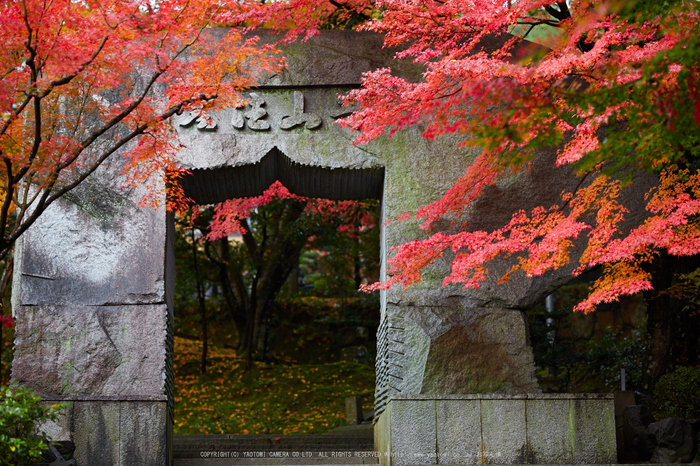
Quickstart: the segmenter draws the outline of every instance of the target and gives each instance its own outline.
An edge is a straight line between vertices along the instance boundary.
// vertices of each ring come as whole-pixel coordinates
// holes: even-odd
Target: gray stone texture
[[[21,306],[18,313],[12,378],[14,382],[30,387],[41,395],[141,396],[148,395],[165,395],[164,378],[166,366],[165,347],[168,313],[166,304],[155,305],[125,306]]]
[[[54,440],[66,440],[74,442],[76,446],[74,454],[78,465],[141,466],[168,466],[166,437],[171,429],[171,423],[168,419],[167,401],[92,401],[62,401],[61,404],[65,406],[55,423],[51,422],[40,425],[38,429],[44,432]],[[57,402],[42,402],[42,405],[49,406]]]
[[[346,415],[346,420],[349,425],[358,425],[362,420],[363,416],[362,405],[362,401],[360,397],[355,396],[345,397]]]
[[[469,395],[441,395],[396,396],[389,400],[386,410],[380,416],[375,431],[380,428],[384,433],[374,433],[381,441],[376,444],[382,464],[389,466],[412,464],[438,464],[461,465],[492,464],[610,464],[616,462],[616,448],[613,398],[605,395],[533,394],[508,395],[497,394],[473,394]],[[418,459],[433,459],[430,463],[417,463]]]
[[[609,400],[574,399],[571,403],[574,435],[574,454],[573,463],[613,463],[617,460],[616,445],[616,435],[614,409]]]
[[[530,463],[535,464],[540,463],[547,459],[554,464],[565,464],[573,462],[575,445],[573,432],[569,421],[571,412],[569,399],[551,399],[541,400],[527,400],[528,453],[531,459]]]
[[[436,401],[437,448],[438,464],[468,465],[477,463],[482,444],[481,429],[480,400],[454,400],[446,399]]]
[[[392,458],[390,464],[394,466],[421,465],[429,465],[436,464],[437,451],[436,446],[437,430],[434,400],[427,400],[422,403],[415,403],[410,400],[392,400],[391,418],[389,422]]]
[[[525,399],[507,399],[503,400],[493,399],[481,400],[481,428],[482,446],[479,452],[479,458],[482,464],[514,464],[528,462],[523,453],[527,443]]]
[[[139,208],[140,193],[133,193],[90,181],[73,191],[65,198],[54,203],[23,236],[23,249],[16,276],[21,285],[18,305],[38,305],[43,304],[64,305],[150,304],[164,302],[165,209]]]
[[[128,403],[121,403],[120,418],[119,464],[124,466],[140,464],[149,465],[167,465],[167,428],[172,421],[168,419],[167,403],[157,402],[130,402]]]
[[[530,393],[539,391],[534,372],[534,360],[527,336],[527,326],[521,311],[497,309],[482,309],[438,308],[442,318],[438,324],[444,328],[450,323],[454,323],[448,330],[431,340],[421,393],[443,394],[448,393]],[[419,308],[411,313],[418,319],[426,315],[436,316],[434,308],[421,313]],[[426,333],[430,334],[434,334],[429,327]]]
[[[74,441],[76,445],[75,459],[78,464],[93,465],[119,465],[120,429],[120,402],[84,402],[76,403],[74,413],[74,420],[76,427],[74,435]]]

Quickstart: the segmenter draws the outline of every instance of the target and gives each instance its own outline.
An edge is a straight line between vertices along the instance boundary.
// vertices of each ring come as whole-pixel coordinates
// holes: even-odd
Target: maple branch
[[[555,9],[552,5],[544,5],[543,7],[550,15],[554,17],[560,21],[563,21],[571,17],[571,14],[565,1],[558,1],[557,4],[559,10]]]
[[[337,0],[329,0],[329,4],[330,3],[337,8],[346,10],[358,15],[359,16],[363,19],[368,21],[372,19],[371,17],[362,12],[359,12],[347,6],[346,4],[338,2]]]
[[[41,195],[31,215],[25,221],[17,221],[11,234],[6,237],[0,238],[0,258],[4,255],[17,238],[28,229],[51,204],[76,187],[101,166],[105,160],[135,138],[144,133],[150,125],[146,123],[139,126],[123,137],[93,162],[90,167],[69,183],[64,185],[59,190],[53,190],[58,180],[58,176],[63,169],[54,170],[47,183],[41,189]],[[156,118],[157,121],[165,121],[181,110],[183,106],[194,100],[190,99],[179,103],[171,107]],[[81,153],[86,148],[80,148]],[[98,138],[96,136],[92,141]]]
[[[108,40],[108,36],[104,36],[97,48],[89,59],[79,66],[77,70],[73,73],[68,75],[65,75],[61,78],[51,82],[40,95],[41,98],[45,97],[52,92],[56,88],[68,84],[79,75],[91,64],[92,64],[104,48]]]
[[[31,101],[32,97],[28,95],[25,99],[17,108],[17,110],[13,110],[7,120],[0,127],[0,136],[4,135],[11,124],[17,116],[22,113],[26,107]]]
[[[529,33],[535,26],[542,25],[548,25],[554,27],[560,28],[562,27],[559,21],[555,21],[542,19],[543,20],[533,21],[520,21],[516,22],[516,24],[521,25],[531,25],[531,29],[527,32]]]
[[[34,95],[35,107],[35,133],[34,144],[26,165],[17,172],[12,183],[18,183],[28,172],[38,152],[41,141],[41,123],[40,100],[50,94],[56,88],[68,84],[83,71],[90,64],[95,60],[106,44],[108,37],[104,36],[97,48],[93,53],[90,59],[80,65],[77,71],[70,75],[66,75],[60,79],[54,81],[40,94]],[[57,172],[64,168],[59,165]]]
[[[244,219],[245,223],[241,222],[241,226],[243,231],[242,235],[244,243],[249,251],[249,253],[252,258],[256,258],[258,254],[257,244],[250,230],[247,219]]]
[[[5,197],[0,212],[0,239],[4,239],[4,235],[8,218],[9,210],[12,204],[14,192],[14,185],[10,182],[12,178],[12,162],[9,157],[3,156],[3,159],[5,163],[7,180],[8,180],[6,188]],[[5,254],[4,247],[0,256],[4,257]]]

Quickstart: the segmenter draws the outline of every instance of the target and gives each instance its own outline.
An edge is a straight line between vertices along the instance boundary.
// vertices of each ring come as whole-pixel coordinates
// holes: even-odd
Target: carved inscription
[[[231,123],[233,127],[240,130],[244,128],[247,120],[247,125],[251,130],[258,131],[265,131],[270,129],[270,123],[263,119],[267,117],[267,112],[263,107],[267,103],[257,93],[250,93],[250,98],[248,103],[249,109],[245,110],[241,110],[241,108],[245,108],[245,106],[240,107],[234,112]]]
[[[299,91],[294,91],[293,96],[293,114],[285,116],[280,120],[280,128],[284,130],[288,130],[296,127],[305,124],[307,129],[316,129],[320,127],[322,123],[321,117],[313,113],[304,113],[304,95]]]
[[[196,128],[203,131],[216,131],[218,127],[218,123],[214,118],[199,111],[187,111],[180,117],[179,125],[183,127],[189,127],[195,122],[197,122]]]
[[[270,131],[274,126],[284,131],[290,131],[296,128],[303,127],[309,130],[315,131],[321,128],[324,120],[316,113],[307,111],[304,94],[300,91],[294,91],[292,95],[292,113],[275,118],[275,111],[271,115],[268,110],[268,101],[256,92],[250,92],[246,104],[239,106],[232,110],[230,118],[230,127],[238,131],[252,130],[258,132]],[[194,125],[199,131],[219,131],[219,123],[216,118],[201,111],[190,111],[184,113],[177,118],[177,124],[182,127],[190,127]],[[354,107],[343,107],[340,100],[336,100],[334,108],[326,111],[326,115],[333,120],[348,116],[358,109]],[[272,98],[272,109],[278,108],[279,102]]]

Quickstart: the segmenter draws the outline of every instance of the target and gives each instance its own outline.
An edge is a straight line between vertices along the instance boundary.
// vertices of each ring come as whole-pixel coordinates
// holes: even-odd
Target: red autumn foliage
[[[278,71],[283,63],[272,48],[257,46],[255,39],[245,39],[239,30],[231,29],[214,43],[207,29],[223,20],[230,21],[243,11],[237,2],[166,0],[157,2],[112,0],[106,2],[59,0],[48,2],[33,0],[10,0],[0,5],[0,35],[3,39],[0,61],[0,182],[2,189],[0,208],[0,255],[6,254],[16,240],[50,204],[83,181],[110,157],[119,153],[127,160],[126,167],[131,185],[152,183],[154,173],[161,173],[173,167],[172,155],[180,147],[168,120],[172,115],[187,110],[205,112],[220,106],[233,105],[240,101],[239,91],[253,84],[258,73]],[[155,203],[162,198],[162,187],[155,182],[152,194],[145,202]]]
[[[421,280],[421,271],[450,248],[456,253],[451,272],[443,282],[478,288],[488,274],[488,264],[493,259],[517,255],[519,263],[514,267],[533,277],[570,262],[571,241],[585,234],[588,243],[575,275],[595,266],[603,266],[605,273],[577,309],[591,312],[596,304],[651,288],[650,277],[640,266],[661,250],[673,255],[693,255],[700,252],[700,230],[698,226],[698,176],[683,169],[699,157],[700,96],[698,89],[700,16],[696,2],[638,2],[519,0],[505,2],[444,0],[440,1],[391,0],[363,1],[292,0],[259,6],[251,16],[261,23],[280,19],[294,24],[287,37],[303,32],[307,38],[323,25],[329,10],[366,17],[360,28],[383,33],[386,46],[403,46],[398,58],[410,58],[427,68],[420,83],[412,83],[393,75],[389,68],[365,74],[362,88],[351,93],[346,100],[362,109],[340,123],[359,132],[356,143],[364,143],[419,123],[425,126],[424,136],[430,139],[453,133],[464,134],[463,144],[483,147],[483,152],[468,170],[442,198],[416,212],[428,237],[399,246],[389,261],[388,281],[367,287],[370,291],[398,284],[409,286]],[[516,213],[508,224],[494,231],[468,231],[452,234],[430,232],[437,221],[463,218],[468,228],[468,210],[489,185],[529,160],[535,147],[561,144],[556,164],[575,164],[580,175],[592,180],[573,193],[563,193],[561,204]],[[611,174],[641,168],[660,173],[660,186],[648,196],[649,217],[643,225],[624,234],[620,227],[627,211],[619,202],[621,184]],[[482,48],[484,39],[502,44],[487,53]],[[548,48],[535,46],[526,40],[531,38]]]

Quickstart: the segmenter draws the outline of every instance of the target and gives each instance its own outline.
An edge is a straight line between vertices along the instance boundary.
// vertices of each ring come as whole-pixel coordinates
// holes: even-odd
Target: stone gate
[[[171,463],[173,380],[172,368],[174,260],[173,219],[164,208],[139,208],[143,189],[122,190],[121,163],[115,158],[85,183],[51,207],[17,244],[13,304],[17,320],[13,381],[33,388],[44,400],[65,402],[68,407],[57,423],[46,427],[54,438],[75,440],[78,465],[163,465]],[[505,261],[494,267],[493,276],[478,290],[464,290],[456,286],[441,287],[441,280],[449,269],[449,257],[427,270],[421,283],[408,290],[394,289],[381,293],[381,322],[378,337],[375,444],[383,464],[612,463],[616,462],[612,398],[605,395],[542,395],[537,384],[526,319],[523,311],[569,280],[575,264],[535,279],[515,278],[503,286],[494,281],[512,265]],[[194,174],[182,181],[185,192],[199,203],[217,202],[232,197],[258,195],[277,178],[294,193],[337,199],[381,198],[383,218],[394,218],[439,198],[473,160],[478,150],[461,148],[450,137],[431,142],[421,137],[419,128],[413,128],[365,146],[352,146],[353,135],[332,123],[352,111],[339,106],[336,96],[358,86],[363,71],[389,66],[406,79],[419,80],[422,71],[411,63],[395,61],[391,50],[382,49],[381,36],[349,31],[326,31],[308,42],[287,46],[288,69],[279,75],[261,77],[258,87],[247,94],[249,106],[218,112],[210,122],[194,114],[183,114],[172,121],[185,146],[179,153],[180,163]],[[530,171],[513,174],[491,189],[471,213],[472,228],[489,229],[506,223],[514,211],[555,203],[562,192],[579,182],[565,169],[554,169],[555,149],[540,151]],[[391,247],[423,236],[416,220],[382,226],[380,259],[383,275]]]

